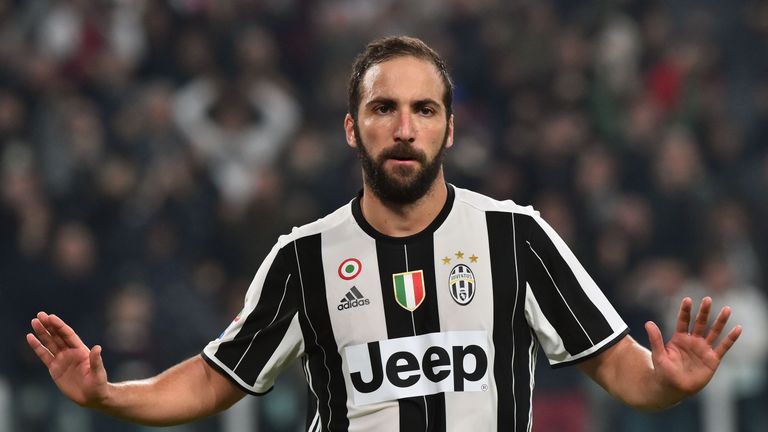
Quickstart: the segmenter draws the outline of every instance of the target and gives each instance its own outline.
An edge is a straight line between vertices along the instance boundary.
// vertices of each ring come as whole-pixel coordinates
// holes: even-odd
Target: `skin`
[[[708,323],[713,300],[706,296],[702,301],[691,330],[692,298],[686,297],[681,302],[675,332],[666,344],[657,325],[649,320],[645,325],[651,348],[650,352],[628,335],[601,354],[578,365],[579,369],[603,387],[612,395],[626,404],[641,410],[654,411],[667,408],[700,391],[712,378],[724,356],[741,334],[742,326],[736,326],[716,345],[717,340],[724,330],[731,312],[730,307],[723,307],[710,327]]]
[[[384,152],[404,143],[424,154],[429,161],[433,160],[445,140],[447,149],[453,145],[453,115],[446,120],[446,109],[442,102],[444,89],[438,70],[430,62],[412,57],[398,57],[373,66],[368,69],[361,82],[361,97],[357,118],[359,131],[367,153],[376,160]],[[448,196],[442,166],[432,186],[422,198],[411,204],[399,205],[386,202],[377,196],[364,181],[361,207],[366,220],[381,233],[397,237],[406,236],[420,232],[428,226],[441,210]],[[418,161],[389,159],[384,162],[384,167],[391,180],[405,184],[423,167]],[[355,120],[347,113],[344,122],[347,144],[356,149],[359,145],[354,133]]]
[[[65,395],[77,403],[129,421],[151,425],[172,425],[198,419],[226,409],[244,396],[242,391],[199,356],[195,356],[150,379],[109,384],[98,344],[89,349],[71,328],[58,317],[41,311],[32,322],[33,333],[27,334],[27,342],[48,369],[55,383]],[[736,326],[716,345],[730,314],[730,308],[724,306],[711,326],[707,325],[712,302],[707,296],[702,302],[691,331],[692,299],[686,298],[682,301],[676,331],[665,344],[656,324],[649,322],[645,325],[652,351],[648,351],[628,336],[595,357],[580,363],[579,368],[618,399],[636,408],[650,410],[666,408],[701,390],[713,376],[723,357],[741,334],[741,326]],[[447,148],[453,145],[453,116],[446,118],[446,109],[441,102],[444,89],[437,70],[429,62],[411,57],[399,57],[381,63],[368,70],[361,84],[361,103],[356,117],[362,143],[355,136],[355,121],[351,115],[345,116],[344,125],[348,144],[354,148],[364,143],[367,154],[381,163],[391,181],[407,184],[424,167],[421,161],[382,157],[397,146],[407,145],[430,161],[437,155],[444,140]],[[424,197],[408,204],[396,204],[380,199],[366,183],[361,206],[367,221],[380,232],[392,236],[408,236],[424,230],[439,213],[448,195],[442,168]]]
[[[183,423],[205,417],[228,408],[243,397],[245,393],[214,369],[200,356],[193,357],[149,379],[109,384],[101,355],[102,348],[97,345],[89,349],[71,328],[58,317],[41,311],[32,322],[33,333],[27,334],[27,342],[48,369],[52,378],[62,393],[78,404],[132,422],[156,426],[165,426]]]

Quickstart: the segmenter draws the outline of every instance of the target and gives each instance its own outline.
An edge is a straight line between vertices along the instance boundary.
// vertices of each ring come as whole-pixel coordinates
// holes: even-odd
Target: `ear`
[[[448,127],[446,143],[446,148],[448,148],[452,147],[454,140],[454,116],[455,115],[451,114],[448,121]]]
[[[357,144],[355,135],[354,130],[354,120],[351,115],[347,113],[344,119],[344,126],[346,138],[347,142],[350,147],[357,148]]]

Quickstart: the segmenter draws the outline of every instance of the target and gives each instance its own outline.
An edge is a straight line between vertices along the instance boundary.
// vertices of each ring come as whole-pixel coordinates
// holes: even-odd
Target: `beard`
[[[441,169],[448,136],[447,126],[440,149],[433,159],[429,161],[423,152],[404,142],[399,142],[393,147],[385,150],[375,159],[368,153],[362,140],[358,126],[354,124],[354,131],[358,153],[363,170],[363,180],[382,201],[394,204],[412,204],[427,194],[438,175]],[[410,167],[396,167],[393,176],[386,172],[384,165],[388,159],[408,159],[416,161],[421,167],[415,170]]]

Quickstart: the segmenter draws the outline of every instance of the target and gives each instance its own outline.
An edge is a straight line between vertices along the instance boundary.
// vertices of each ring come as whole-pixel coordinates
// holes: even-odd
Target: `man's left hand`
[[[738,324],[717,344],[718,339],[726,325],[732,310],[727,306],[722,308],[711,327],[707,324],[713,300],[706,296],[702,301],[691,332],[689,331],[692,312],[692,299],[686,296],[681,303],[675,332],[665,346],[660,329],[657,325],[650,321],[645,324],[652,352],[652,360],[657,381],[666,391],[678,393],[682,398],[698,392],[710,381],[724,356],[737,340],[743,330]]]

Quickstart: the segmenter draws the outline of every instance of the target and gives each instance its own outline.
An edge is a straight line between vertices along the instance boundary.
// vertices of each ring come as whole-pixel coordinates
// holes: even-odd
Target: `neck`
[[[361,209],[366,221],[375,229],[382,234],[393,237],[404,237],[416,234],[426,229],[441,211],[447,199],[448,191],[443,175],[439,175],[426,194],[414,203],[406,204],[395,204],[384,201],[374,194],[368,185],[364,184],[361,202]]]

